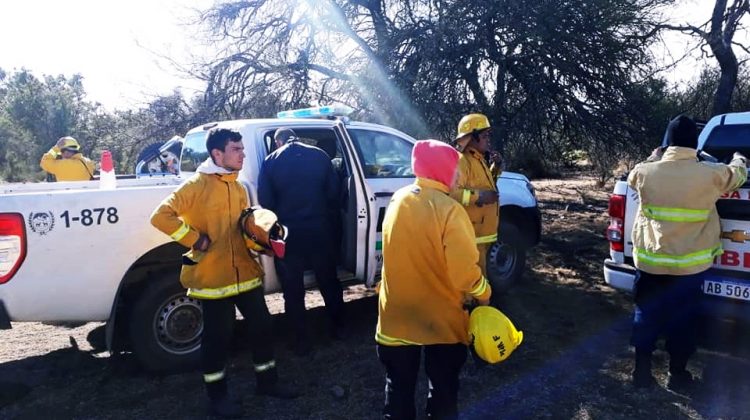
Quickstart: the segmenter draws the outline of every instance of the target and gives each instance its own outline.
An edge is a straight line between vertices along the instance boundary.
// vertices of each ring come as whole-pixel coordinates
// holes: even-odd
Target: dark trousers
[[[343,299],[343,290],[337,277],[334,241],[331,232],[324,229],[316,229],[290,228],[289,238],[287,238],[286,253],[283,259],[275,259],[275,266],[281,282],[285,303],[285,311],[292,323],[298,338],[306,337],[305,316],[305,303],[304,270],[311,268],[314,272],[317,284],[324,300],[327,312],[334,323],[342,323]]]
[[[456,419],[458,414],[457,399],[459,387],[459,373],[467,357],[467,347],[463,344],[443,344],[420,346],[385,346],[378,344],[377,351],[379,359],[386,369],[385,406],[383,412],[383,419],[414,419],[416,415],[414,397],[421,356],[423,349],[425,357],[425,369],[429,382],[429,391],[426,410],[428,418],[439,419]]]
[[[261,387],[275,382],[277,376],[275,367],[273,346],[272,321],[264,299],[264,291],[262,287],[231,297],[220,299],[202,299],[203,325],[203,331],[201,347],[202,368],[204,375],[211,375],[224,371],[229,354],[235,315],[235,306],[239,309],[249,330],[249,336],[258,383]],[[210,397],[219,397],[226,392],[226,379],[207,381],[207,387]]]
[[[650,354],[655,348],[655,344],[660,334],[664,334],[666,338],[666,349],[670,355],[670,365],[681,365],[682,369],[696,349],[694,333],[695,324],[699,300],[701,296],[702,274],[679,276],[651,274],[638,270],[636,274],[634,289],[635,299],[635,305],[631,343],[639,354]]]

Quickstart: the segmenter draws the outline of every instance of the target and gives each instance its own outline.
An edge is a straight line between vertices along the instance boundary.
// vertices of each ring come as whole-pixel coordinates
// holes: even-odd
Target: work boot
[[[632,373],[633,386],[640,389],[649,388],[655,385],[656,381],[651,372],[651,353],[636,351],[635,367]]]
[[[289,387],[280,384],[278,378],[278,374],[275,367],[265,371],[256,373],[257,386],[255,391],[256,395],[273,397],[283,399],[293,399],[301,395],[299,392]]]
[[[233,397],[229,394],[226,379],[220,381],[205,383],[208,399],[208,411],[212,415],[224,418],[236,418],[243,416],[243,411],[240,398]]]
[[[243,409],[241,404],[237,398],[233,398],[227,394],[222,397],[213,399],[209,398],[209,413],[212,415],[223,418],[238,418],[243,416]]]
[[[283,385],[278,382],[270,385],[258,386],[256,390],[256,395],[272,397],[282,399],[294,399],[300,396],[302,394],[300,392],[288,386]]]
[[[683,393],[691,391],[693,389],[696,382],[691,373],[686,370],[671,372],[669,372],[667,382],[667,388],[671,390],[679,393]]]

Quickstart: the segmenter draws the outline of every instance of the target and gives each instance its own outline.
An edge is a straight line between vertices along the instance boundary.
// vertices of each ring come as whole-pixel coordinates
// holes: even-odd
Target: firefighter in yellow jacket
[[[458,179],[450,194],[457,201],[466,209],[474,229],[478,251],[480,256],[480,266],[484,275],[487,276],[486,265],[486,255],[490,246],[497,241],[499,218],[498,192],[496,184],[500,163],[495,154],[491,154],[494,161],[488,166],[485,156],[490,150],[491,127],[488,118],[481,114],[470,114],[463,117],[458,125],[456,141],[456,146],[461,155],[459,162]]]
[[[692,376],[686,369],[688,360],[695,350],[693,331],[695,313],[701,296],[702,273],[710,268],[715,257],[722,253],[719,217],[715,205],[720,196],[743,185],[747,179],[746,158],[737,152],[729,165],[697,161],[697,125],[689,117],[681,116],[669,123],[667,136],[669,148],[655,150],[649,160],[636,166],[628,178],[628,185],[639,193],[640,204],[632,232],[634,261],[637,269],[634,290],[635,306],[631,344],[635,347],[636,355],[633,383],[638,388],[650,387],[656,382],[651,372],[651,356],[660,333],[666,334],[666,349],[670,355],[668,387],[675,390],[686,390],[693,382]]]
[[[471,294],[482,306],[487,304],[492,291],[478,264],[479,257],[470,220],[462,206],[447,195],[455,179],[459,153],[449,145],[435,140],[417,141],[412,152],[412,167],[417,178],[414,184],[404,187],[395,193],[386,211],[383,223],[383,265],[379,296],[379,317],[375,336],[379,358],[386,370],[385,418],[404,419],[415,418],[414,394],[421,356],[424,351],[426,373],[431,383],[426,412],[432,418],[454,418],[457,413],[457,397],[460,370],[466,359],[468,339],[468,313],[463,307],[464,295]]]
[[[238,225],[241,213],[249,205],[246,190],[237,178],[245,157],[241,134],[231,129],[219,128],[210,131],[205,142],[210,157],[198,167],[197,173],[166,198],[152,213],[151,222],[157,228],[190,249],[184,254],[180,280],[188,295],[201,300],[204,324],[201,348],[203,377],[209,399],[209,409],[213,414],[224,417],[236,417],[242,415],[242,407],[238,400],[229,395],[226,376],[226,367],[236,306],[247,321],[252,342],[253,360],[257,381],[256,394],[292,399],[297,394],[279,384],[274,357],[271,318],[264,299],[263,274],[262,268],[250,254]]]
[[[42,156],[40,163],[42,169],[55,177],[57,181],[85,181],[93,179],[93,175],[95,168],[95,162],[81,154],[80,145],[73,137],[66,136],[59,139],[53,148]]]

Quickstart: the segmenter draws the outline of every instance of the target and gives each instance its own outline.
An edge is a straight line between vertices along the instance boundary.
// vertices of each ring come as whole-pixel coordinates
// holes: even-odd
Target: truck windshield
[[[348,128],[347,130],[354,143],[357,152],[363,165],[366,178],[407,178],[414,177],[411,166],[411,151],[414,145],[406,139],[385,132]]]
[[[746,156],[750,156],[750,125],[724,125],[717,126],[711,131],[702,148],[703,151],[715,157],[721,162],[729,162],[734,152],[738,151],[742,153]]]
[[[200,164],[208,158],[208,153],[205,145],[207,132],[205,131],[191,133],[185,137],[182,154],[180,170],[182,172],[195,172]]]

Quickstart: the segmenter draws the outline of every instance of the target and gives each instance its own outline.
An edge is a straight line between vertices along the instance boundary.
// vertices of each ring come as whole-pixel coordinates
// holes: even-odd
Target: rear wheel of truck
[[[493,295],[498,295],[504,293],[512,286],[520,281],[525,267],[526,247],[521,232],[517,226],[511,222],[501,222],[499,230],[498,241],[491,246],[487,253],[486,261],[487,265],[486,269],[489,281],[493,291]]]
[[[138,298],[131,313],[129,328],[131,345],[137,358],[146,369],[153,372],[172,372],[186,370],[196,366],[199,360],[201,339],[203,328],[201,304],[199,300],[186,296],[186,291],[179,282],[179,272],[170,272],[156,278],[148,279],[150,283]]]

